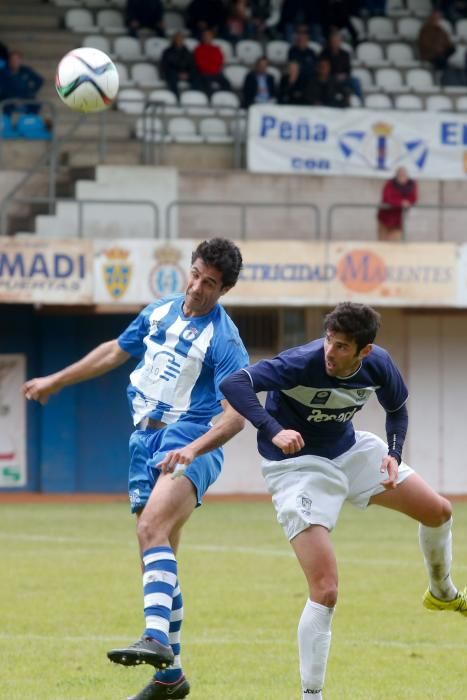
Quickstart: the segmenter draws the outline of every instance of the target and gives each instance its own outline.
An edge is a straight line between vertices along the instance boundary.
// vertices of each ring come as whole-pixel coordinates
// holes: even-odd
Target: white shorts
[[[387,454],[388,448],[385,442],[370,432],[356,431],[356,442],[349,450],[332,460],[314,455],[305,455],[278,461],[262,460],[262,471],[276,511],[278,520],[289,540],[313,524],[319,524],[331,531],[336,524],[343,503],[347,501],[362,509],[366,508],[371,497],[385,490],[381,483],[384,477],[380,470],[382,460]],[[397,484],[403,482],[414,471],[402,461],[399,467]]]

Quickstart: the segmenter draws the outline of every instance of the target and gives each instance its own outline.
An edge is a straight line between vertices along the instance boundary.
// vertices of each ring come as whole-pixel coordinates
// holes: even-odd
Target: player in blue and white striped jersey
[[[215,238],[200,244],[194,252],[186,291],[157,301],[147,306],[119,337],[100,345],[79,361],[52,375],[27,381],[22,390],[26,398],[46,402],[50,395],[69,385],[104,374],[132,357],[140,361],[131,375],[128,394],[135,430],[130,439],[129,493],[132,511],[138,515],[137,533],[142,557],[144,604],[146,627],[140,640],[122,649],[111,650],[108,655],[111,660],[124,665],[148,663],[159,669],[154,678],[133,700],[155,700],[184,698],[191,689],[183,674],[180,657],[180,629],[183,617],[182,598],[178,581],[176,555],[182,527],[220,472],[223,460],[222,445],[243,428],[244,419],[228,405],[220,389],[220,381],[248,363],[248,356],[234,324],[219,302],[220,297],[236,284],[242,264],[241,252],[230,240]],[[210,421],[220,415],[214,426]]]
[[[467,616],[467,589],[459,593],[451,578],[451,504],[435,492],[401,458],[408,421],[406,403],[408,392],[399,371],[386,351],[373,344],[380,322],[379,314],[366,305],[347,302],[338,305],[324,320],[325,337],[238,371],[223,381],[221,388],[229,403],[258,429],[258,449],[263,458],[262,470],[281,524],[307,577],[309,596],[298,626],[300,669],[303,700],[311,697],[321,700],[331,636],[331,622],[337,598],[337,565],[329,533],[336,524],[341,507],[346,500],[361,508],[375,504],[399,511],[419,521],[419,538],[429,578],[429,585],[422,602],[430,610],[453,610]],[[371,433],[353,430],[352,419],[374,393],[386,412],[387,444]],[[257,392],[268,391],[265,409],[258,400]]]

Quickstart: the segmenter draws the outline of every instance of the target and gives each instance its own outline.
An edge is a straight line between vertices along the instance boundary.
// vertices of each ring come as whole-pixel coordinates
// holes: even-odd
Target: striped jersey
[[[381,346],[374,345],[355,373],[347,377],[332,377],[325,372],[324,339],[320,338],[305,345],[287,350],[270,360],[263,360],[247,368],[255,392],[268,391],[265,407],[268,412],[285,429],[292,429],[300,432],[305,442],[304,448],[294,456],[312,454],[332,459],[346,451],[356,442],[352,419],[374,393],[387,413],[398,410],[407,400],[408,392],[402,376],[388,353]],[[271,442],[270,438],[258,430],[258,448],[261,455],[269,460],[282,460],[288,457]]]
[[[214,416],[222,412],[220,402],[224,397],[218,386],[223,378],[248,364],[248,355],[235,325],[221,305],[217,304],[207,315],[196,317],[186,317],[183,312],[184,294],[176,294],[149,304],[118,338],[119,347],[141,361],[131,375],[127,393],[134,424],[138,425],[149,417],[169,424],[181,420],[186,420],[207,425]]]

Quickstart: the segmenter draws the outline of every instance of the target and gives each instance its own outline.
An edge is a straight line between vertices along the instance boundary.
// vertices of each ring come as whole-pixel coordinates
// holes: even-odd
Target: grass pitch
[[[123,700],[150,679],[150,667],[124,668],[109,663],[106,657],[107,649],[136,640],[143,628],[141,584],[133,518],[124,503],[96,505],[34,504],[1,505],[0,556],[0,700]],[[297,622],[306,599],[305,580],[277,523],[270,502],[210,502],[195,512],[185,530],[178,559],[186,614],[183,631],[183,665],[192,685],[190,700],[300,700],[296,635]],[[414,521],[374,506],[364,513],[346,506],[333,536],[340,568],[340,594],[333,627],[333,638],[325,692],[325,700],[430,700],[466,700],[467,619],[457,614],[424,611],[419,601],[427,585]],[[461,588],[467,583],[467,503],[454,505],[454,578]]]

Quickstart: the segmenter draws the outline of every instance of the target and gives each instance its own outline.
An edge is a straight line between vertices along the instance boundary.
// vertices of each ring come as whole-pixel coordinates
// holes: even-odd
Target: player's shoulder
[[[294,360],[306,364],[313,363],[315,359],[322,360],[323,353],[324,338],[319,338],[305,344],[287,349],[280,354],[289,361]]]
[[[383,370],[389,366],[393,366],[395,364],[389,352],[385,349],[377,344],[373,344],[371,352],[365,357],[365,363],[367,367],[374,367],[378,369]]]
[[[170,306],[174,303],[178,303],[182,299],[184,298],[184,295],[180,293],[174,293],[176,294],[167,295],[158,299],[156,299],[149,303],[142,311],[146,315],[150,315],[154,310],[166,305],[166,306]]]
[[[244,349],[244,345],[236,325],[230,316],[221,304],[217,304],[214,310],[213,319],[214,330],[213,341],[214,344],[221,347],[227,342],[238,346]]]

